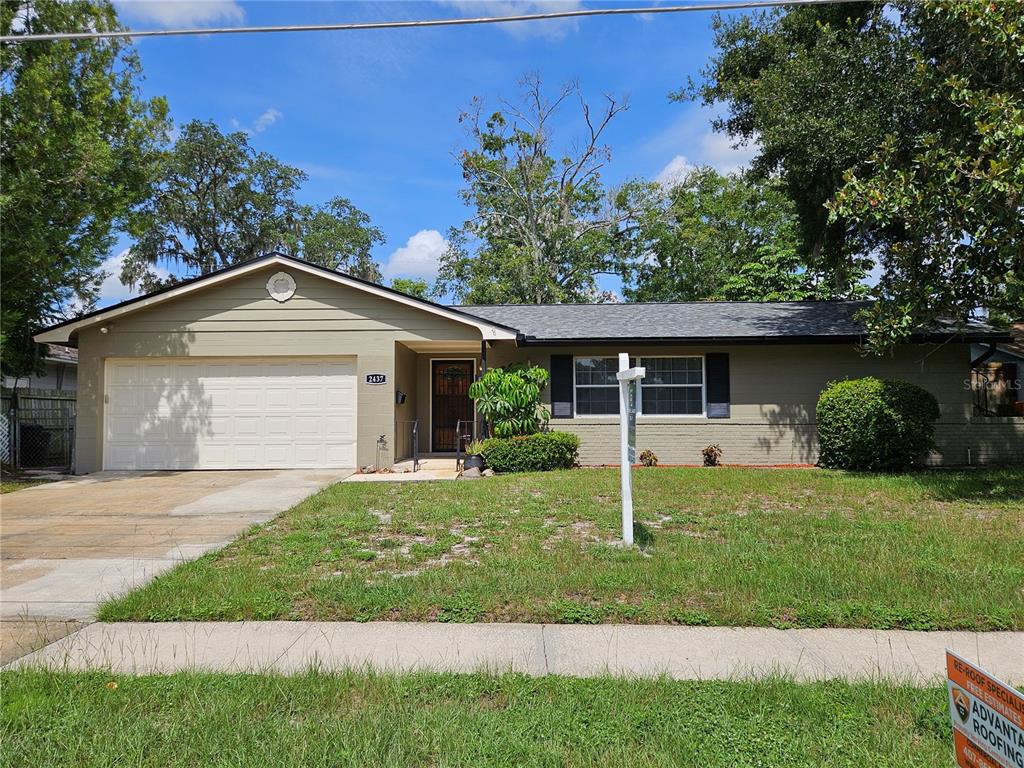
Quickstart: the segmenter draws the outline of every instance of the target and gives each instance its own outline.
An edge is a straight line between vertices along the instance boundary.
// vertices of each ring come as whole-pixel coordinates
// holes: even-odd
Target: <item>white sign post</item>
[[[641,367],[629,368],[629,354],[620,352],[617,378],[620,388],[620,425],[621,429],[620,450],[623,544],[631,547],[633,543],[633,519],[631,469],[636,460],[636,396],[639,383],[645,376],[645,369]]]

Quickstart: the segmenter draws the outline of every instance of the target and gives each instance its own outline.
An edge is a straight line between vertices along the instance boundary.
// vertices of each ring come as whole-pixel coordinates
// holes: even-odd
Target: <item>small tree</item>
[[[540,396],[549,379],[548,371],[540,367],[511,366],[507,368],[496,368],[488,370],[478,381],[472,383],[469,389],[469,395],[476,403],[477,409],[487,422],[493,435],[497,437],[509,437],[536,433],[548,422],[550,415],[547,409],[540,404]]]

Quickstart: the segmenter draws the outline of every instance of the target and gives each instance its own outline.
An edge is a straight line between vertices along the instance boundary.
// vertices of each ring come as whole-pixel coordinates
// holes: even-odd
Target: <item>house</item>
[[[78,358],[77,349],[57,344],[44,344],[42,350],[40,371],[29,376],[15,377],[4,376],[2,382],[3,389],[33,390],[31,391],[44,390],[56,392],[74,393],[76,389],[77,364]]]
[[[614,356],[627,351],[646,367],[637,428],[638,447],[654,449],[663,463],[695,463],[707,443],[719,443],[729,463],[768,464],[814,462],[816,454],[815,406],[827,381],[870,374],[914,381],[936,394],[942,409],[935,463],[1024,461],[1024,418],[974,416],[970,383],[971,343],[1005,343],[1009,338],[979,323],[953,339],[949,332],[923,333],[885,357],[863,357],[856,348],[863,330],[854,318],[859,303],[720,303],[446,307],[415,298],[283,255],[272,254],[53,326],[35,336],[41,342],[76,346],[79,356],[76,470],[350,467],[387,464],[411,453],[414,425],[420,453],[450,453],[475,412],[467,386],[485,367],[529,362],[550,369],[551,426],[580,434],[583,464],[615,463],[618,455]]]
[[[974,414],[987,416],[1010,415],[1024,416],[1024,323],[1016,323],[1010,330],[1010,342],[1003,344],[972,345],[972,385],[974,393]]]

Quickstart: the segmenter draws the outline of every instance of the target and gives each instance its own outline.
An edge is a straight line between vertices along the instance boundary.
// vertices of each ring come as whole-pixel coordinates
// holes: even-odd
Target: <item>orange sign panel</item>
[[[947,686],[950,714],[954,731],[954,743],[958,764],[963,768],[1024,768],[1024,695],[956,654],[947,650]]]

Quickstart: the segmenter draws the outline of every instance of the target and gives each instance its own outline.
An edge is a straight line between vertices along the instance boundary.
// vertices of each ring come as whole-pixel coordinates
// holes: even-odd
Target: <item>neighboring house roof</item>
[[[518,329],[523,335],[521,342],[541,344],[626,340],[749,341],[791,342],[796,341],[857,341],[865,335],[864,325],[854,316],[870,302],[809,301],[805,302],[716,302],[526,305],[477,305],[456,307],[461,311]],[[963,329],[964,340],[1004,338],[1003,334],[982,323],[973,322]],[[951,326],[915,335],[915,340],[947,340],[956,329]]]
[[[248,273],[275,264],[313,274],[368,293],[417,308],[479,329],[484,339],[516,339],[516,330],[495,322],[412,296],[280,253],[272,253],[264,256],[181,282],[169,287],[89,313],[81,317],[45,328],[34,335],[34,340],[41,343],[51,342],[60,343],[68,342],[72,334],[81,328],[99,323],[176,298],[180,296]]]
[[[46,344],[43,356],[43,361],[71,365],[77,365],[78,361],[78,349],[57,344]]]
[[[1002,349],[1011,354],[1024,359],[1024,322],[1020,323],[1015,323],[1010,329],[1011,342],[1001,345]]]

